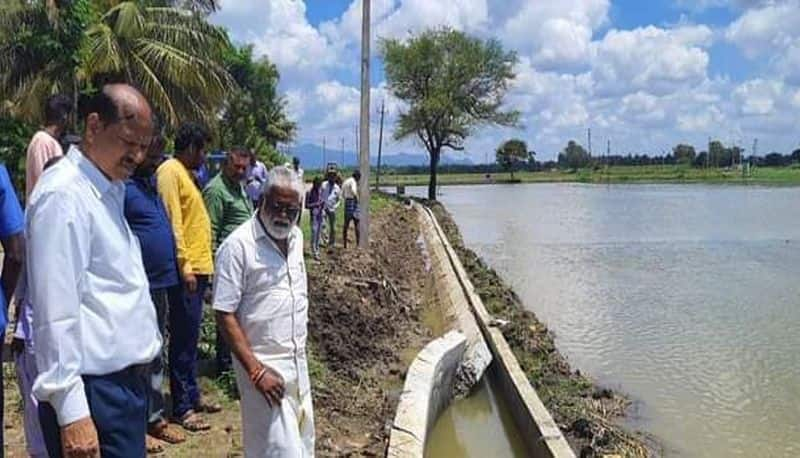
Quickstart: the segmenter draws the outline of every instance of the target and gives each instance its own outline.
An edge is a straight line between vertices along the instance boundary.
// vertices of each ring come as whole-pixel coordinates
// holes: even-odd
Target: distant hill
[[[350,150],[326,149],[323,160],[323,152],[321,146],[307,143],[292,148],[292,155],[298,156],[301,162],[301,166],[306,169],[318,169],[324,166],[325,162],[335,162],[341,166],[350,167],[357,165],[358,157],[354,151]],[[384,154],[381,159],[382,165],[393,166],[428,165],[428,157],[426,153],[417,154],[405,153],[398,153],[396,154]],[[474,163],[468,158],[453,158],[445,154],[442,158],[441,164],[464,164],[469,165]],[[377,156],[375,153],[370,159],[371,165],[377,165]]]

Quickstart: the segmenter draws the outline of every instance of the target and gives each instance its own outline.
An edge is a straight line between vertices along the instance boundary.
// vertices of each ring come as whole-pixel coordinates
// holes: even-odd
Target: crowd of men
[[[216,366],[218,373],[233,370],[241,398],[243,441],[247,457],[305,457],[314,455],[314,421],[305,349],[308,302],[302,232],[298,226],[304,206],[310,211],[311,253],[319,259],[324,222],[329,226],[328,245],[334,246],[336,211],[343,198],[345,207],[343,244],[346,248],[348,227],[353,221],[358,241],[358,172],[341,184],[335,169],[327,170],[325,183],[318,176],[307,193],[298,161],[269,169],[245,148],[230,148],[219,173],[208,181],[205,152],[212,139],[200,124],[183,123],[174,137],[174,156],[164,159],[166,142],[148,101],[134,87],[114,83],[101,88],[79,115],[84,123],[83,137],[64,154],[59,142],[73,107],[68,97],[50,96],[45,105],[46,125],[31,139],[26,158],[26,202],[24,216],[6,169],[0,164],[0,239],[4,252],[0,304],[4,310],[14,296],[17,308],[13,350],[23,409],[27,453],[33,457],[142,457],[186,440],[186,434],[211,429],[206,415],[221,411],[221,406],[204,397],[198,385],[198,344],[204,303],[209,297],[217,323]],[[167,375],[172,403],[168,413],[163,386]]]

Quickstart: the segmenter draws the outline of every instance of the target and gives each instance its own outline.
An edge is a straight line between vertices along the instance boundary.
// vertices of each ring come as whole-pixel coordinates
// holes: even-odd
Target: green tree
[[[573,140],[570,140],[564,150],[559,154],[558,159],[559,164],[567,167],[574,171],[580,168],[588,166],[591,161],[591,157],[587,151],[579,144]]]
[[[673,154],[675,159],[678,163],[687,164],[692,164],[696,156],[696,152],[694,147],[690,145],[684,144],[679,144],[673,148]]]
[[[715,140],[709,144],[708,158],[711,166],[716,168],[720,166],[720,164],[725,164],[727,155],[726,149],[721,141]]]
[[[393,95],[407,103],[407,110],[400,112],[394,136],[398,140],[413,137],[418,138],[428,151],[430,176],[428,197],[433,200],[436,196],[437,170],[443,148],[463,150],[464,141],[476,128],[486,125],[516,126],[520,114],[515,111],[503,111],[502,104],[510,82],[515,76],[512,68],[517,61],[516,53],[505,51],[498,40],[492,39],[484,41],[448,28],[425,31],[409,39],[383,39],[380,44],[388,86]]]
[[[279,71],[267,58],[254,59],[252,46],[232,47],[227,50],[225,56],[225,67],[237,83],[238,89],[229,97],[219,127],[222,148],[228,148],[234,146],[246,146],[256,153],[261,159],[275,164],[284,160],[277,150],[277,143],[290,141],[296,133],[296,124],[287,117],[285,99],[278,93]]]
[[[77,103],[78,93],[93,92],[93,80],[100,75],[111,74],[137,85],[154,106],[173,126],[186,119],[199,119],[211,123],[217,115],[227,94],[236,86],[222,65],[222,53],[230,45],[223,30],[208,23],[202,13],[168,6],[175,2],[161,1],[76,0],[66,2],[11,0],[13,4],[0,10],[0,64],[14,70],[0,77],[0,91],[7,111],[33,122],[40,121],[40,106],[47,95],[58,92],[72,94]],[[207,0],[182,2],[196,8],[211,3]]]
[[[514,178],[514,171],[519,164],[531,161],[535,153],[528,151],[527,144],[522,140],[514,138],[506,141],[500,145],[496,151],[496,161],[501,168],[509,172],[513,181]]]

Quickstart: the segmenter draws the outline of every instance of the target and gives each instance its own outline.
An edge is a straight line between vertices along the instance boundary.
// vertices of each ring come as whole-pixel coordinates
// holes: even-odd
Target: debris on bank
[[[384,456],[392,423],[407,368],[414,356],[434,336],[423,323],[426,276],[425,262],[417,242],[420,236],[416,212],[392,201],[372,215],[370,249],[365,252],[354,247],[343,250],[337,235],[337,245],[332,252],[324,252],[320,262],[308,261],[310,362],[315,412],[317,456]]]
[[[502,324],[500,328],[531,383],[561,429],[572,447],[580,457],[624,456],[629,457],[649,457],[662,455],[655,439],[640,433],[628,432],[616,422],[625,416],[630,403],[626,397],[609,389],[600,388],[578,371],[573,371],[564,357],[555,347],[553,336],[532,312],[526,310],[517,294],[502,281],[497,273],[486,265],[474,252],[465,247],[457,226],[445,208],[437,202],[421,201],[432,210],[467,272],[476,290],[490,313]]]

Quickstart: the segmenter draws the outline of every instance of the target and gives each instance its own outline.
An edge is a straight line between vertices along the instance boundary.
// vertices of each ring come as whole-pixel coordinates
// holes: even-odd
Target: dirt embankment
[[[439,203],[425,201],[427,205],[433,210],[441,226],[458,255],[479,295],[490,313],[509,322],[503,333],[532,384],[562,430],[576,453],[582,457],[592,457],[610,454],[634,457],[656,456],[660,454],[655,441],[641,434],[629,432],[614,422],[624,416],[630,402],[621,394],[597,386],[579,371],[573,371],[565,358],[556,349],[552,335],[533,313],[526,310],[517,294],[502,281],[497,273],[489,267],[472,251],[465,247],[458,228],[445,208]]]
[[[425,277],[423,259],[416,242],[420,232],[415,211],[393,202],[372,215],[370,249],[365,252],[351,248],[345,251],[338,247],[331,253],[325,253],[320,263],[308,262],[310,305],[309,329],[312,355],[310,366],[314,396],[317,450],[319,456],[383,456],[406,369],[414,356],[432,337],[430,332],[422,323]]]

